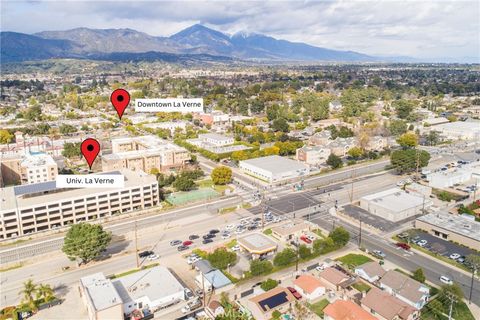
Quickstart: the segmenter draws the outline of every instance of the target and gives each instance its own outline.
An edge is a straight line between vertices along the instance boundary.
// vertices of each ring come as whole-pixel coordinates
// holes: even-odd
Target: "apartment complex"
[[[191,158],[189,152],[183,148],[154,136],[141,136],[139,137],[112,139],[112,154],[102,155],[102,167],[103,171],[109,171],[123,169],[138,170],[146,172],[150,172],[154,169],[161,171],[183,167]]]
[[[55,181],[44,182],[4,188],[0,189],[0,240],[53,229],[84,221],[90,221],[123,213],[155,206],[159,203],[158,186],[155,176],[139,171],[125,170],[108,173],[113,174],[122,174],[125,179],[125,187],[121,189],[116,188],[106,189],[94,188],[72,189],[62,189],[56,188]]]
[[[303,162],[310,165],[319,165],[325,163],[331,153],[331,149],[318,146],[305,146],[296,150],[296,160]]]
[[[202,149],[215,153],[225,153],[249,149],[249,147],[242,145],[234,145],[234,139],[235,138],[215,133],[208,133],[204,134],[199,134],[198,138],[190,139],[185,140],[190,144]]]
[[[58,173],[58,167],[56,163],[50,155],[43,153],[38,152],[34,153],[28,153],[25,155],[12,155],[0,158],[0,186],[15,184],[28,184],[51,181],[55,180]]]

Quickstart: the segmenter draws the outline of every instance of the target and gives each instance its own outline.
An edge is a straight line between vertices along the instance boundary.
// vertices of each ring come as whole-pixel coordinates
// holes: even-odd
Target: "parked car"
[[[225,239],[223,240],[230,238],[231,237],[230,233],[223,233],[222,235],[222,239]]]
[[[235,228],[235,224],[230,224],[226,226],[225,229],[226,230],[233,230]]]
[[[455,260],[456,260],[461,257],[461,255],[457,253],[454,253],[450,254],[449,258]]]
[[[397,245],[396,246],[401,248],[405,250],[410,250],[411,246],[406,243],[403,243],[399,242],[395,244]]]
[[[199,236],[195,234],[196,235],[191,235],[189,236],[189,240],[194,240],[199,238]]]
[[[213,229],[209,231],[209,234],[216,234],[220,232],[218,229]]]
[[[170,245],[172,246],[176,246],[182,243],[182,241],[180,240],[172,240],[171,242],[170,240]]]
[[[188,249],[188,246],[181,245],[177,247],[178,252],[179,251],[183,251]]]
[[[425,247],[427,245],[428,241],[426,240],[421,240],[417,242],[417,246],[418,245],[421,247]]]
[[[202,241],[203,244],[207,244],[213,242],[213,240],[209,238],[207,238]]]
[[[316,238],[312,235],[306,235],[306,236],[309,240],[314,241]]]
[[[303,297],[302,296],[297,290],[292,287],[287,287],[287,288],[297,300],[299,300]]]
[[[247,229],[250,231],[254,230],[258,227],[255,225],[250,225],[250,227],[249,225]]]
[[[192,291],[188,288],[186,288],[184,289],[185,297],[188,300],[194,297],[194,295]]]
[[[448,285],[452,285],[453,283],[453,281],[449,278],[445,276],[441,275],[443,276],[440,276],[439,280],[443,283],[447,284]]]
[[[236,245],[232,247],[231,250],[234,251],[239,251],[240,250],[240,246],[238,245]]]
[[[187,263],[190,265],[200,260],[202,260],[202,258],[198,257],[190,257],[187,259]]]
[[[465,260],[465,256],[462,256],[457,259],[455,260],[459,263],[464,264]]]
[[[183,242],[183,246],[189,246],[193,244],[193,242],[189,240]]]
[[[147,250],[149,251],[144,251],[139,253],[139,257],[142,258],[148,257],[149,256],[155,253],[153,251]]]
[[[201,238],[206,239],[211,239],[217,236],[214,234],[208,234],[206,235],[205,235]]]
[[[312,241],[304,235],[303,234],[300,238],[301,240],[308,244],[312,243]]]

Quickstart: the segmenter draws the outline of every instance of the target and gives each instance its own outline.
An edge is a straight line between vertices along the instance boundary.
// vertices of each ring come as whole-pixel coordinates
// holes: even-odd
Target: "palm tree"
[[[46,303],[50,302],[55,299],[54,291],[49,284],[40,284],[37,289],[37,300],[43,298],[43,302],[47,302]]]
[[[36,295],[37,289],[37,285],[33,283],[33,279],[30,279],[23,283],[23,290],[19,293],[23,296],[22,299],[22,304],[28,307],[33,311],[37,311],[37,302],[35,298],[34,299],[34,295]]]

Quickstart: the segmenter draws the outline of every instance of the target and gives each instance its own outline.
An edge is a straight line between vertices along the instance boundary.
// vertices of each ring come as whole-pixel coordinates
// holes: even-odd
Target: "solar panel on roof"
[[[285,292],[279,292],[279,293],[275,295],[263,300],[259,302],[259,304],[263,310],[264,311],[271,310],[287,302],[288,302],[287,293]],[[266,306],[267,307],[269,308],[267,310]]]
[[[51,191],[56,189],[56,182],[54,181],[47,181],[49,182],[44,182],[25,185],[17,186],[14,187],[14,192],[15,196],[23,195],[28,194],[44,192]]]

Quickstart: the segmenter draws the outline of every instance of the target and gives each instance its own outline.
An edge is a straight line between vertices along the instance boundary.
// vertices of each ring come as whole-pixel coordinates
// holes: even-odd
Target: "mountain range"
[[[12,32],[0,32],[0,58],[2,63],[57,58],[70,58],[112,60],[162,60],[173,61],[187,57],[191,59],[228,60],[237,59],[243,60],[280,61],[339,61],[352,62],[379,61],[379,58],[352,51],[341,51],[312,46],[307,44],[276,39],[265,35],[257,34],[237,33],[231,36],[204,26],[196,24],[168,37],[158,37],[130,29],[99,29],[79,28],[63,31],[45,31],[34,34],[28,34]]]

